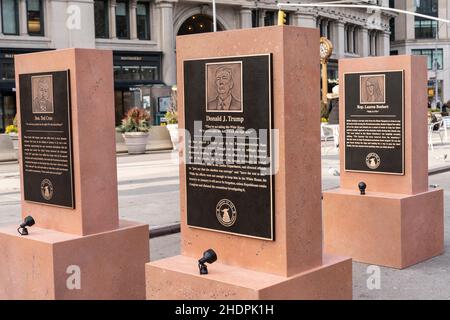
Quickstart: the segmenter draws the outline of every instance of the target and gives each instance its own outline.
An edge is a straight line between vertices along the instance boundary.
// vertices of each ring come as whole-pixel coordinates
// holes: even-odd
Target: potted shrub
[[[165,117],[167,124],[167,129],[168,129],[173,147],[176,150],[178,146],[179,137],[178,136],[178,125],[177,102],[177,87],[173,85],[172,89],[171,100],[171,105],[168,111],[165,115]]]
[[[143,109],[135,107],[129,110],[126,115],[122,122],[121,126],[118,127],[118,131],[122,133],[128,150],[128,154],[141,154],[145,153],[148,140],[150,126],[149,121],[150,116],[148,112]]]
[[[165,118],[167,122],[166,126],[169,132],[172,144],[173,144],[173,147],[176,151],[178,144],[178,122],[177,111],[169,111],[165,114]]]
[[[18,130],[16,117],[14,117],[13,124],[10,125],[6,127],[5,132],[5,133],[9,135],[10,139],[11,139],[13,144],[13,148],[16,150],[18,150]]]

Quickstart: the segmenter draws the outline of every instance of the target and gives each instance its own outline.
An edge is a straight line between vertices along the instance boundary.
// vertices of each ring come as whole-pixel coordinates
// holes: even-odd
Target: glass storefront
[[[157,52],[139,52],[115,51],[114,56],[115,109],[116,125],[119,125],[124,116],[128,110],[134,107],[145,108],[151,115],[152,125],[158,125],[165,112],[158,109],[158,102],[160,97],[170,96],[171,88],[164,85],[161,79],[161,53]]]
[[[12,124],[16,113],[16,99],[15,94],[12,94],[4,95],[0,93],[0,133],[6,132],[5,131],[6,127]]]
[[[172,88],[161,84],[153,84],[151,85],[140,85],[133,87],[131,87],[127,90],[115,90],[115,104],[116,124],[118,125],[128,110],[134,107],[142,108],[149,112],[152,125],[160,125],[164,120],[165,114],[168,110],[167,106],[167,102],[170,101],[170,97],[172,92]]]
[[[43,50],[31,49],[5,48],[0,48],[0,133],[4,133],[7,126],[12,124],[16,113],[16,100],[15,83],[14,60],[14,55],[18,54],[35,52]]]
[[[117,51],[113,52],[114,68],[114,88],[115,106],[110,106],[115,108],[115,114],[116,124],[119,124],[128,110],[134,107],[140,107],[145,108],[150,112],[152,119],[152,123],[155,125],[159,124],[165,113],[163,109],[158,108],[160,102],[165,100],[159,99],[169,97],[171,93],[171,88],[164,85],[161,79],[161,62],[162,54],[159,52],[139,52]],[[14,60],[14,54],[29,53],[43,50],[29,49],[20,49],[0,48],[0,133],[3,133],[8,125],[12,124],[16,111]]]
[[[429,79],[428,82],[428,86],[427,90],[428,94],[428,100],[432,106],[433,107],[437,107],[434,105],[436,96],[435,93],[436,84],[435,79]],[[443,86],[443,82],[442,80],[438,80],[438,101],[442,101],[440,102],[442,103],[446,101],[443,101],[443,96],[442,92]]]

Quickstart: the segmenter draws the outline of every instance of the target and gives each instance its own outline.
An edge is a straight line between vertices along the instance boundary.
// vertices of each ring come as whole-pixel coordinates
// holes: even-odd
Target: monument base
[[[322,266],[307,271],[290,277],[285,277],[267,273],[258,272],[234,266],[227,265],[216,262],[208,267],[209,275],[199,275],[198,264],[198,259],[180,255],[146,264],[146,285],[147,299],[152,300],[165,299],[199,299],[203,300],[210,299],[268,300],[333,299],[352,299],[352,259],[332,256],[325,256]]]
[[[360,262],[402,269],[443,253],[444,243],[444,224],[443,189],[436,189],[414,195],[408,195],[388,193],[373,193],[369,192],[365,195],[360,195],[358,190],[336,189],[323,193],[324,251],[328,254],[333,254],[349,256]]]
[[[18,225],[0,226],[0,299],[145,299],[145,275],[144,266],[149,260],[149,248],[148,229],[147,225],[126,221],[120,221],[119,229],[86,236],[81,236],[35,227],[29,228],[29,236],[20,236],[16,230]]]

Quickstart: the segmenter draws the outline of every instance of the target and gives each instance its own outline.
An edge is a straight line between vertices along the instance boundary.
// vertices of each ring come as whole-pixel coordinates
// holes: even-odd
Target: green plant
[[[117,129],[118,131],[123,133],[128,132],[148,132],[151,127],[149,123],[150,115],[148,112],[143,109],[135,107],[129,110],[123,120],[121,125]]]
[[[325,117],[322,117],[321,119],[321,123],[327,123],[328,121],[329,120]]]
[[[320,110],[321,118],[328,118],[328,107],[327,103],[326,103],[322,101],[321,100],[321,104],[320,108],[321,108]]]
[[[167,124],[177,124],[178,122],[178,116],[177,111],[169,111],[165,114],[165,118],[167,122]]]
[[[16,127],[13,123],[12,125],[7,126],[5,130],[6,135],[7,134],[14,133],[18,133],[18,130],[17,125]]]
[[[13,124],[7,126],[5,130],[6,135],[7,134],[14,133],[18,133],[18,126],[17,115],[16,115],[13,120]]]

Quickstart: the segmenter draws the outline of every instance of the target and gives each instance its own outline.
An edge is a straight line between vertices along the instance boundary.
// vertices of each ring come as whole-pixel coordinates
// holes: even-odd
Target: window
[[[123,39],[128,39],[130,38],[129,17],[129,9],[128,2],[126,1],[117,1],[116,6],[116,34],[118,38]]]
[[[252,26],[253,28],[261,26],[260,25],[260,10],[256,9],[252,10]]]
[[[415,1],[416,5],[416,13],[426,14],[431,16],[438,17],[438,0],[421,0],[419,1]]]
[[[27,0],[26,4],[27,6],[27,24],[28,34],[32,36],[44,36],[43,15],[43,9],[42,0]]]
[[[6,35],[19,35],[18,12],[18,0],[1,0],[1,9],[2,18],[1,16],[2,24],[2,33]]]
[[[415,35],[416,39],[420,39],[435,38],[437,29],[437,21],[434,21],[427,19],[419,17],[415,17]],[[419,13],[431,16],[438,17],[438,0],[420,0],[416,8],[416,12]]]
[[[395,18],[391,18],[389,21],[390,31],[390,41],[395,41]]]
[[[149,40],[150,38],[150,32],[149,11],[149,7],[148,3],[140,3],[140,1],[137,5],[136,11],[137,21],[137,33],[138,39],[143,40]]]
[[[109,25],[108,12],[109,14],[108,1],[106,0],[95,0],[94,4],[95,26],[95,34],[96,38],[109,38]]]
[[[345,37],[344,41],[345,47],[345,52],[350,53],[356,53],[356,45],[357,47],[356,38],[356,34],[357,32],[355,26],[351,25],[345,27]]]
[[[443,68],[443,49],[438,49],[437,51],[434,49],[414,49],[410,52],[414,55],[423,55],[427,57],[427,66],[428,70],[433,70],[434,64],[435,62],[438,70],[442,70]]]
[[[275,12],[273,11],[267,11],[265,12],[264,21],[264,26],[271,26],[275,25]]]
[[[158,73],[158,71],[157,67],[152,66],[146,67],[148,66],[142,66],[141,69],[141,79],[144,80],[157,80],[158,76],[157,71]]]
[[[328,21],[327,26],[327,38],[331,40],[332,38],[332,22],[330,21]]]
[[[436,37],[437,21],[427,20],[417,20],[416,18],[415,23],[415,38],[418,39],[427,39],[434,38]]]
[[[114,80],[133,81],[137,81],[142,80],[149,81],[158,80],[159,75],[158,72],[158,67],[154,66],[135,66],[132,65],[128,66],[114,66]]]
[[[377,36],[377,32],[375,31],[371,31],[369,34],[369,55],[372,56],[376,56],[378,52]]]
[[[14,64],[11,60],[11,62],[7,61],[9,62],[2,62],[0,65],[1,66],[0,71],[0,79],[3,80],[14,80],[15,78],[15,73]]]
[[[286,23],[284,24],[289,25],[290,25],[290,19],[291,15],[290,12],[285,12],[286,16]]]
[[[351,50],[350,51],[351,36],[351,32],[350,27],[346,27],[345,32],[345,52],[350,52]]]
[[[325,37],[329,39],[331,39],[331,21],[325,19],[321,19],[318,23],[317,27],[319,28],[320,34],[321,37]]]

